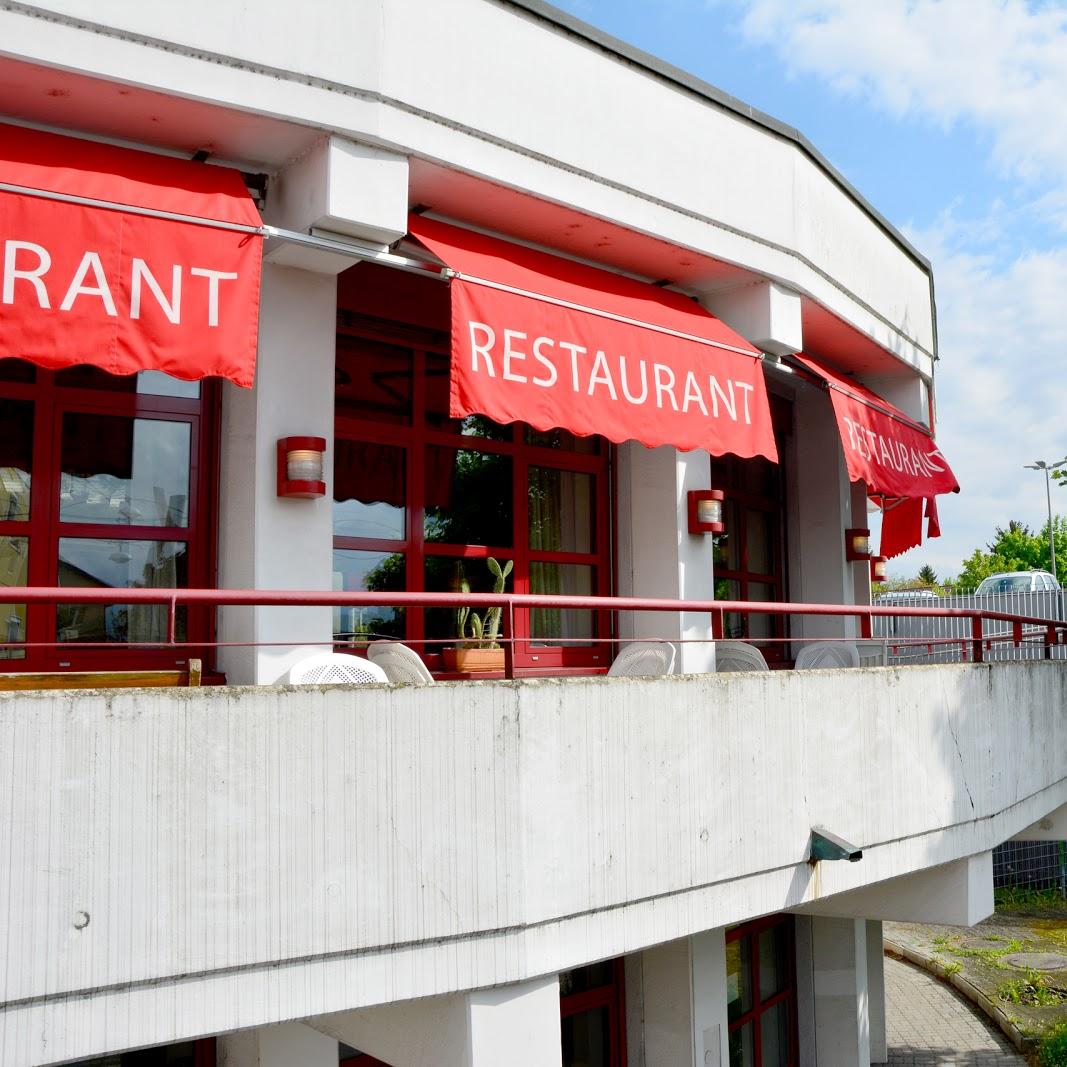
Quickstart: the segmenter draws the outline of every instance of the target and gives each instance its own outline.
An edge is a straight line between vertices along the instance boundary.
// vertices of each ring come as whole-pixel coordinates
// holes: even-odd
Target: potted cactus
[[[453,648],[443,650],[446,666],[451,670],[467,673],[502,671],[504,667],[504,651],[497,641],[502,613],[501,606],[489,608],[480,613],[464,605],[455,610],[456,634],[461,643]],[[513,561],[508,561],[502,566],[490,556],[487,560],[488,569],[493,576],[493,593],[499,594],[504,592],[507,578],[513,568]],[[460,583],[460,591],[470,593],[470,584],[464,576]]]

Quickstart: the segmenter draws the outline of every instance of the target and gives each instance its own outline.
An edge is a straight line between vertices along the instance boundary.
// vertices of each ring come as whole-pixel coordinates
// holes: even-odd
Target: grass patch
[[[1004,967],[1000,960],[1005,956],[1022,950],[1024,944],[1019,940],[1014,938],[995,948],[966,948],[959,946],[951,946],[946,950],[958,957],[980,960],[997,969]]]
[[[1067,1067],[1067,1021],[1054,1027],[1045,1034],[1039,1046],[1038,1061],[1041,1067]]]
[[[1058,1005],[1067,1002],[1067,991],[1051,984],[1047,976],[1028,968],[1021,977],[1003,983],[996,992],[1001,999],[1013,1004],[1042,1007]]]
[[[957,960],[943,965],[943,971],[944,975],[948,976],[959,973],[962,969],[962,966]]]
[[[1049,889],[1041,890],[1029,888],[1008,886],[994,889],[995,909],[1005,911],[1067,911],[1067,900],[1058,889]]]

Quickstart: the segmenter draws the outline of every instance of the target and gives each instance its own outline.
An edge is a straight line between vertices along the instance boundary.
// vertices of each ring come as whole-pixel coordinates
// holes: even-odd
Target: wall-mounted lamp
[[[883,582],[887,579],[887,558],[883,556],[872,556],[870,560],[870,572],[872,581]]]
[[[277,493],[278,497],[303,498],[317,498],[325,495],[324,468],[325,439],[317,437],[288,437],[277,440]]]
[[[720,534],[725,531],[724,514],[724,492],[715,490],[696,490],[688,492],[688,529],[690,534]]]
[[[845,530],[846,560],[851,561],[865,561],[871,559],[870,540],[870,529],[854,528]]]

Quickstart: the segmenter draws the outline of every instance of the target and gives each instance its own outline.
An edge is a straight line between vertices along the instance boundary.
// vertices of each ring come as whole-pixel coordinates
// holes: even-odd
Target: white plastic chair
[[[833,642],[813,642],[802,647],[795,661],[795,670],[859,667],[860,659],[857,647],[854,643],[845,641]]]
[[[763,655],[758,648],[748,643],[731,641],[717,643],[715,647],[716,663],[716,672],[769,671],[769,667]]]
[[[667,642],[635,642],[622,647],[607,672],[608,676],[623,677],[647,677],[667,675],[672,672],[676,653],[674,646]]]
[[[387,683],[389,679],[381,667],[360,657],[341,653],[324,652],[309,656],[293,665],[288,674],[288,683],[295,685],[317,685]]]
[[[391,683],[411,683],[434,684],[434,679],[421,657],[414,651],[402,643],[393,641],[374,641],[368,646],[367,653],[372,663],[382,668]]]

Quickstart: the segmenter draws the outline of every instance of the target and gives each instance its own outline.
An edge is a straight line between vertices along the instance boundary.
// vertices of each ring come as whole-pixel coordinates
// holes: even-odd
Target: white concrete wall
[[[179,6],[98,0],[88,13],[82,0],[50,0],[35,18],[33,4],[0,13],[0,42],[6,55],[222,106],[234,113],[262,115],[326,131],[448,168],[587,213],[742,267],[809,296],[927,375],[931,373],[934,332],[928,273],[816,162],[795,143],[532,15],[486,0],[378,0],[354,5],[344,0],[318,2],[295,19],[286,0],[262,0],[250,22],[243,7],[222,10],[209,0]],[[241,138],[239,130],[232,140],[242,145],[249,163],[273,157],[270,147]],[[437,207],[455,214],[457,206],[442,186]],[[70,100],[67,111],[76,127],[78,99]]]
[[[691,676],[629,681],[590,679],[397,687],[0,694],[0,870],[0,914],[6,935],[0,1022],[0,1063],[18,1067],[420,997],[526,981],[982,853],[1066,803],[1067,675],[1055,661],[829,672]],[[861,862],[806,864],[811,826],[828,825],[865,849]]]

